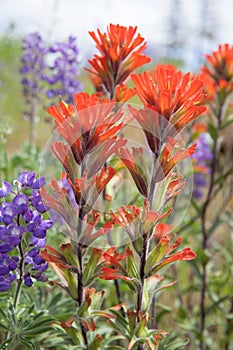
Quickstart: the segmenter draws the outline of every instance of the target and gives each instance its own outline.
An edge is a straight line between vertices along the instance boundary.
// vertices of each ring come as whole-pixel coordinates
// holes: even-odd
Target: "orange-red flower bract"
[[[233,87],[233,46],[228,44],[218,45],[218,50],[212,52],[212,54],[206,54],[207,63],[201,68],[201,78],[202,78],[207,96],[210,100],[214,100],[216,92],[220,92],[223,90],[228,93],[232,91]]]
[[[139,34],[136,35],[137,27],[131,27],[133,26],[126,27],[118,25],[110,24],[107,30],[107,33],[101,33],[98,28],[97,33],[93,32],[89,32],[95,43],[100,55],[94,55],[94,59],[89,60],[92,69],[85,69],[98,76],[98,84],[103,86],[112,98],[114,96],[115,87],[125,81],[129,76],[133,72],[138,68],[146,63],[150,62],[150,58],[142,54],[146,47],[146,43],[143,37]]]
[[[180,147],[175,139],[168,137],[164,147],[158,159],[158,163],[156,169],[156,181],[158,182],[164,179],[170,172],[174,167],[177,164],[184,159],[189,157],[195,152],[196,148],[196,144],[191,145],[189,148],[185,149]]]
[[[228,44],[223,44],[225,45],[219,45],[217,51],[213,51],[211,55],[207,54],[206,57],[210,66],[209,68],[206,67],[202,69],[211,76],[217,83],[221,80],[223,80],[230,81],[233,76],[233,46]]]
[[[120,109],[116,112],[114,111],[115,101],[110,101],[106,99],[99,100],[98,95],[92,95],[90,96],[86,93],[79,93],[74,95],[75,108],[72,104],[67,105],[64,101],[60,101],[60,109],[58,106],[54,106],[47,108],[48,113],[52,115],[55,119],[57,130],[67,142],[69,147],[56,143],[52,148],[55,154],[63,164],[66,170],[71,175],[71,170],[67,163],[67,156],[70,160],[73,158],[78,165],[81,165],[85,157],[93,151],[97,146],[104,145],[105,149],[107,144],[108,151],[106,153],[103,149],[100,155],[98,157],[98,165],[95,161],[95,167],[92,166],[88,175],[89,177],[98,172],[108,157],[115,152],[117,148],[121,147],[127,142],[122,140],[117,139],[117,134],[121,129],[123,125],[123,122],[119,122],[124,112]],[[71,158],[70,149],[73,155]],[[59,151],[63,154],[59,156]]]
[[[126,166],[130,172],[135,183],[139,191],[143,196],[147,197],[148,191],[148,183],[146,175],[143,170],[140,163],[140,166],[137,161],[137,157],[138,158],[142,155],[143,149],[141,148],[133,148],[133,153],[131,154],[128,150],[127,148],[120,148],[116,153]]]
[[[206,111],[206,107],[201,104],[204,97],[203,84],[199,76],[192,75],[189,73],[184,74],[171,65],[161,65],[156,66],[154,71],[145,72],[140,74],[132,74],[131,76],[134,83],[136,92],[146,108],[150,108],[159,113],[161,119],[165,118],[175,130],[179,131]],[[151,121],[147,118],[159,118],[148,113],[144,115],[143,125],[147,125],[147,132],[149,132],[148,128],[150,127]],[[156,136],[160,135],[158,132]],[[146,128],[142,126],[144,130]]]

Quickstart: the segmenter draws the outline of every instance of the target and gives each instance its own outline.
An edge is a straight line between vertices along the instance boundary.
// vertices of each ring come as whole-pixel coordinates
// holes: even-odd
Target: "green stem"
[[[31,154],[35,151],[36,137],[36,117],[37,111],[35,98],[32,98],[31,108],[30,117],[29,135],[29,139],[30,153]]]
[[[13,302],[14,312],[16,312],[17,308],[20,298],[23,284],[24,268],[24,254],[22,246],[22,242],[20,241],[18,248],[20,257],[19,266],[19,279],[18,279]],[[9,330],[6,335],[5,341],[6,340],[10,339],[11,333]],[[19,216],[18,218],[18,225],[19,223]]]
[[[83,247],[81,243],[79,242],[80,236],[82,232],[83,227],[84,211],[82,206],[80,204],[79,214],[79,218],[77,230],[77,243],[76,252],[79,264],[79,270],[77,275],[78,281],[78,304],[80,308],[83,302],[83,280],[82,282],[83,276],[83,250],[82,252]],[[84,343],[87,350],[88,348],[88,343],[86,330],[82,323],[81,324],[81,330],[84,341]]]
[[[140,258],[140,276],[141,282],[140,286],[138,290],[137,303],[137,314],[143,311],[142,307],[143,293],[145,277],[144,269],[145,267],[147,257],[148,245],[148,240],[146,236],[143,236],[144,240],[143,247]],[[144,347],[141,343],[138,347],[138,350],[143,350],[144,348]],[[138,316],[138,322],[139,320],[139,314]]]

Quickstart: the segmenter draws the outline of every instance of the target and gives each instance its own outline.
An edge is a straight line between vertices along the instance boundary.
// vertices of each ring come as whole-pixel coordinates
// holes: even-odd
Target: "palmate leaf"
[[[32,319],[31,323],[27,324],[27,327],[23,328],[22,329],[23,332],[26,332],[28,329],[31,333],[34,330],[40,329],[44,327],[45,326],[49,325],[50,322],[51,324],[54,320],[54,319],[48,316],[45,317],[41,320],[35,321]]]

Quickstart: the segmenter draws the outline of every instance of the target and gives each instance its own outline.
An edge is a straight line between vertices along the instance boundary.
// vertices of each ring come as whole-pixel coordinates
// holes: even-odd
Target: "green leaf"
[[[183,340],[177,340],[171,343],[167,346],[164,348],[167,350],[180,350],[185,346],[188,344],[189,344],[190,340],[191,339],[187,338]]]
[[[214,141],[217,140],[218,136],[218,130],[214,125],[209,123],[208,127],[208,131],[211,137]]]
[[[111,313],[116,316],[115,322],[116,321],[122,325],[123,327],[128,328],[128,323],[124,317],[123,317],[121,313],[116,311],[112,309],[110,309]]]
[[[0,312],[5,320],[8,320],[8,316],[7,315],[2,308],[0,308]]]
[[[14,334],[13,336],[6,340],[0,344],[0,349],[3,350],[9,350],[10,348],[9,346],[14,343],[15,338],[16,338]]]
[[[113,322],[112,320],[107,321],[109,322],[108,324],[114,329],[116,330],[122,335],[128,339],[130,339],[130,337],[127,330],[118,322],[117,321]]]
[[[162,258],[164,254],[167,247],[167,243],[161,242],[154,247],[147,258],[144,270],[145,274],[147,275],[151,270]]]
[[[49,324],[50,323],[54,322],[54,319],[49,317],[47,318],[42,320],[38,322],[33,322],[30,324],[29,325],[29,329],[30,331],[35,329],[35,330],[40,328],[44,326]]]
[[[8,331],[9,329],[10,328],[6,326],[1,323],[0,324],[0,329]]]
[[[117,336],[112,336],[109,338],[102,341],[102,346],[103,348],[112,342],[117,341],[115,340],[125,339],[124,337],[120,335],[115,335]],[[109,350],[109,347],[108,348]]]
[[[31,341],[28,341],[30,340],[23,338],[25,337],[19,336],[19,340],[22,345],[23,345],[28,349],[34,349],[32,350],[36,349],[35,343],[34,345]]]
[[[218,300],[209,307],[206,310],[206,315],[210,314],[211,312],[215,310],[215,308],[217,308],[219,304],[228,299],[228,298],[231,299],[231,296],[229,295],[227,295],[223,297]]]
[[[192,268],[196,274],[197,276],[200,280],[202,279],[202,275],[199,269],[195,260],[191,260],[193,261],[189,261],[189,264]]]
[[[124,350],[126,349],[120,346],[116,345],[114,346],[109,346],[105,349],[108,350]]]
[[[23,334],[29,337],[36,335],[39,335],[43,333],[51,331],[53,328],[49,326],[47,327],[43,327],[37,328],[33,330],[29,330],[23,331]]]

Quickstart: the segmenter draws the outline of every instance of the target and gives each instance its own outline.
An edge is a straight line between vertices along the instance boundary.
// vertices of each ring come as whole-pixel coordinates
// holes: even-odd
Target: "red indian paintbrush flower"
[[[96,149],[97,146],[101,146],[101,153],[99,149],[97,160],[92,159],[92,164],[89,168],[88,177],[98,172],[108,157],[114,153],[118,148],[123,146],[127,142],[117,138],[117,134],[122,128],[124,122],[119,122],[123,114],[122,110],[114,111],[115,102],[104,99],[100,101],[97,95],[90,96],[86,93],[74,94],[74,101],[75,107],[71,104],[67,105],[64,101],[60,101],[60,107],[54,106],[47,108],[48,113],[52,115],[55,119],[57,130],[67,142],[67,146],[63,146],[59,143],[55,143],[52,148],[55,154],[62,163],[65,169],[73,180],[73,175],[71,169],[71,164],[67,163],[67,156],[74,164],[74,160],[79,165],[81,165],[85,157]]]
[[[171,244],[171,238],[169,233],[173,227],[170,225],[168,225],[160,221],[155,228],[153,233],[153,237],[156,243],[153,249],[152,248],[149,255],[148,255],[144,270],[147,277],[153,275],[164,266],[179,260],[192,260],[197,256],[190,248],[186,248],[171,255],[170,253],[177,249],[182,243],[182,238],[180,237],[177,238],[176,242]]]
[[[200,104],[204,97],[203,84],[199,76],[192,75],[189,73],[184,74],[171,65],[157,65],[154,71],[145,72],[140,74],[132,74],[131,77],[135,85],[135,89],[137,94],[143,103],[145,107],[153,110],[160,115],[147,113],[140,117],[142,119],[137,118],[144,131],[150,132],[151,123],[155,125],[152,129],[152,132],[157,124],[158,126],[158,118],[167,120],[172,127],[179,132],[182,129],[188,124],[197,118],[198,116],[206,111],[206,107]],[[154,136],[158,137],[161,134],[157,131]]]
[[[124,82],[129,76],[133,72],[138,68],[146,63],[150,62],[150,58],[142,54],[146,47],[146,43],[143,37],[139,34],[136,35],[137,27],[131,27],[133,26],[126,27],[118,25],[110,24],[107,30],[107,33],[101,33],[98,28],[97,33],[93,32],[89,32],[95,43],[100,55],[94,55],[94,59],[89,60],[92,69],[85,69],[98,76],[98,84],[102,85],[111,98],[114,97],[114,94],[116,86]]]
[[[168,137],[165,145],[159,156],[157,166],[155,172],[156,170],[156,182],[163,180],[178,163],[186,158],[190,157],[195,151],[196,149],[196,144],[191,145],[189,148],[185,149],[180,147],[177,141],[169,137]]]
[[[223,91],[227,93],[231,92],[233,88],[233,46],[228,44],[218,45],[218,50],[206,55],[207,63],[202,67],[201,72],[201,78],[203,81],[205,89],[207,96],[210,100],[214,100],[216,92],[220,92]]]
[[[166,178],[170,172],[178,163],[186,158],[191,156],[194,152],[196,148],[196,144],[193,145],[186,149],[180,147],[177,141],[171,137],[167,137],[167,141],[161,149],[155,166],[154,173],[155,183],[159,182]],[[126,166],[130,173],[136,185],[138,190],[144,197],[148,198],[148,191],[149,176],[146,171],[146,166],[143,164],[145,163],[143,157],[145,155],[142,148],[132,148],[132,153],[130,153],[128,149],[123,147],[123,148],[118,149],[116,153],[118,156]],[[177,193],[178,187],[173,192],[172,196],[179,193],[184,186],[183,182],[179,184],[179,190]],[[170,184],[170,191],[172,187],[172,184]]]
[[[168,215],[169,215],[172,209],[169,210],[163,213],[161,213],[151,210],[149,210],[148,201],[146,198],[144,201],[144,207],[128,206],[121,206],[114,214],[111,210],[111,216],[115,223],[122,227],[127,233],[131,241],[136,243],[139,247],[134,247],[138,252],[141,249],[140,242],[142,238],[142,235],[151,235],[154,227],[157,223]]]
[[[88,214],[92,209],[94,205],[98,198],[109,182],[115,174],[114,168],[110,167],[105,168],[103,167],[98,175],[93,176],[90,180],[87,177],[87,170],[84,174],[83,177],[74,179],[74,184],[68,176],[67,178],[68,182],[74,194],[75,200],[78,206],[83,206],[83,214]],[[63,187],[60,187],[55,179],[51,182],[50,186],[55,194],[55,196],[50,195],[44,187],[41,191],[41,195],[46,203],[46,205],[56,211],[67,223],[72,229],[77,229],[78,218],[77,209],[75,209],[73,204],[69,196],[67,189]]]
[[[225,45],[219,45],[217,51],[213,51],[211,55],[207,54],[206,58],[210,66],[208,67],[203,68],[203,70],[211,76],[217,82],[220,80],[226,80],[227,82],[230,81],[233,76],[233,46],[228,44],[223,44]]]

